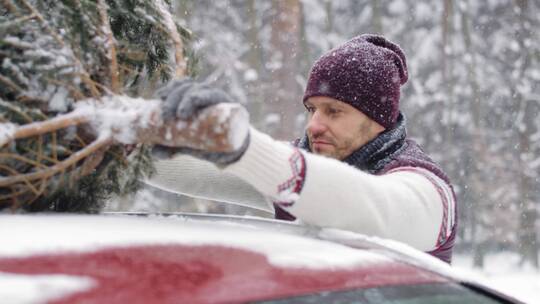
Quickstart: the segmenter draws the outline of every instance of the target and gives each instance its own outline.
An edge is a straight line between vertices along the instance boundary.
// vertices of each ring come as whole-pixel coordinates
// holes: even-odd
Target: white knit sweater
[[[427,251],[434,249],[441,229],[450,230],[455,220],[454,215],[455,202],[448,185],[439,178],[425,169],[413,167],[399,168],[380,176],[365,173],[340,161],[299,150],[283,142],[279,142],[252,128],[250,132],[250,145],[241,159],[222,170],[216,168],[203,161],[195,160],[186,161],[186,157],[157,162],[158,175],[148,183],[172,190],[188,194],[227,201],[265,201],[257,192],[274,202],[281,202],[284,209],[305,223],[318,226],[344,229],[368,235],[389,238],[406,243],[420,250]],[[449,219],[443,228],[443,216]]]

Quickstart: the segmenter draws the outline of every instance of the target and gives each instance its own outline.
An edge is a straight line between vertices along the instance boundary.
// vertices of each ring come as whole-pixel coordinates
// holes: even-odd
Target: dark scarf
[[[342,161],[361,170],[366,171],[372,174],[377,174],[398,154],[406,147],[406,122],[404,117],[400,112],[398,119],[394,128],[385,131],[369,142],[355,151]],[[305,135],[298,140],[296,146],[307,151],[311,152],[307,136]]]

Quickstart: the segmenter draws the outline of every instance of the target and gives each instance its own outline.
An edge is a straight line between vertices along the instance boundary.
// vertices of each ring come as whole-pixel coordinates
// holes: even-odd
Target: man
[[[276,218],[291,220],[295,218],[312,225],[345,229],[369,235],[395,239],[432,254],[445,261],[450,262],[456,231],[456,205],[455,196],[447,176],[413,141],[406,139],[405,120],[399,109],[400,87],[408,78],[405,56],[399,46],[380,36],[372,35],[361,35],[326,53],[314,65],[310,73],[303,101],[309,115],[306,135],[292,146],[275,140],[253,128],[249,130],[242,147],[232,153],[213,153],[180,148],[175,152],[188,153],[217,164],[220,169],[209,175],[220,174],[234,176],[248,183],[274,203]],[[233,101],[223,91],[187,81],[172,84],[160,92],[166,115],[184,119],[196,116],[199,110],[209,105]],[[189,174],[201,174],[199,170],[192,169]]]

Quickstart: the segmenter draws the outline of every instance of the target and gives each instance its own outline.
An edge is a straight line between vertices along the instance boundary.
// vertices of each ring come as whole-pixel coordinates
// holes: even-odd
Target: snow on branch
[[[60,129],[83,124],[89,124],[98,137],[109,133],[114,142],[124,144],[134,144],[141,143],[188,147],[213,151],[231,151],[238,148],[242,144],[236,138],[244,138],[235,133],[243,129],[248,117],[247,111],[241,106],[236,104],[221,104],[203,110],[196,119],[184,121],[176,121],[164,122],[161,117],[161,108],[159,100],[148,100],[117,95],[104,97],[97,101],[92,99],[78,102],[74,111],[54,117],[45,121],[31,123],[19,126],[9,123],[0,124],[0,147],[13,140],[46,134]]]
[[[170,12],[166,7],[167,4],[162,0],[156,0],[155,3],[164,20],[165,26],[174,44],[175,52],[175,60],[176,64],[175,75],[177,77],[181,77],[186,75],[187,67],[183,52],[183,44],[181,36],[178,31],[177,27]]]
[[[115,143],[126,144],[158,144],[174,147],[187,147],[218,152],[229,152],[239,148],[247,131],[248,117],[247,111],[238,104],[221,104],[203,110],[196,119],[181,121],[162,121],[160,101],[122,96],[107,96],[98,101],[92,99],[77,103],[76,109],[70,113],[57,116],[51,119],[39,122],[35,122],[19,126],[11,123],[0,124],[0,147],[16,140],[45,134],[72,126],[86,124],[96,135],[96,139],[90,144],[63,160],[49,167],[43,168],[36,168],[35,172],[5,177],[0,177],[0,187],[6,187],[19,182],[32,182],[37,179],[46,179],[73,166],[94,153]],[[94,168],[86,168],[85,173]],[[94,162],[95,168],[100,162]]]

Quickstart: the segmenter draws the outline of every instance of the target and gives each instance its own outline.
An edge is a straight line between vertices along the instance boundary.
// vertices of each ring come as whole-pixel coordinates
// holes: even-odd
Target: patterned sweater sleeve
[[[374,236],[394,239],[408,244],[420,250],[427,251],[434,249],[438,243],[442,229],[446,229],[452,215],[453,198],[449,193],[448,186],[437,177],[424,169],[395,170],[380,176],[365,173],[340,161],[301,151],[284,143],[276,141],[270,137],[252,128],[250,132],[251,140],[250,146],[240,160],[226,168],[225,171],[237,176],[254,186],[258,191],[270,197],[287,211],[305,223],[323,227],[339,228]]]

